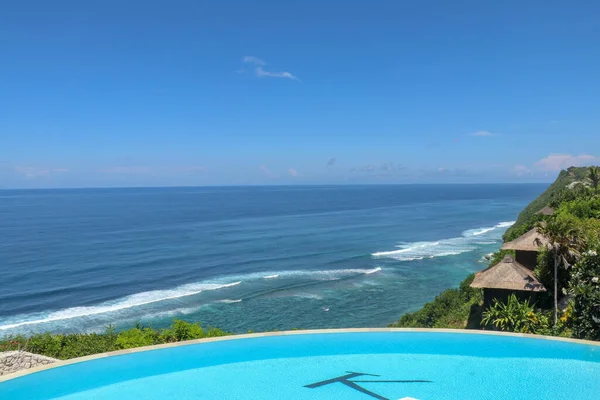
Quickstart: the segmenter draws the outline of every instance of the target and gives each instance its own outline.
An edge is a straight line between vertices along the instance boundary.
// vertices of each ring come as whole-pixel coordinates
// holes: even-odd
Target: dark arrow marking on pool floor
[[[387,398],[366,389],[356,383],[430,383],[433,381],[425,380],[350,380],[350,379],[364,376],[379,377],[380,375],[348,371],[346,371],[348,374],[341,376],[307,385],[303,386],[312,389],[336,383],[340,383],[345,385],[364,394],[379,400],[391,400]]]

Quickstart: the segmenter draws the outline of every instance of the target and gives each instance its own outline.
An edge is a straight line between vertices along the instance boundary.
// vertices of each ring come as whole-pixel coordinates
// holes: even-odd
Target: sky
[[[4,3],[0,15],[0,188],[304,184],[538,182],[553,181],[561,167],[600,164],[600,1],[461,1],[327,1],[165,0],[39,1],[21,0]]]

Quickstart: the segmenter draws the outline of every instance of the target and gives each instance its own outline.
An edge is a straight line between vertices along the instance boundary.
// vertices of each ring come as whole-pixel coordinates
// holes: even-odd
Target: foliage
[[[214,327],[206,331],[197,323],[191,323],[179,320],[175,320],[170,328],[161,330],[138,325],[134,328],[116,333],[114,327],[108,327],[105,333],[75,334],[54,334],[47,333],[34,335],[29,338],[21,335],[4,339],[0,343],[0,351],[4,351],[21,349],[34,353],[60,359],[66,359],[123,349],[209,337],[225,336],[230,334]]]
[[[469,287],[475,277],[473,273],[461,283],[458,289],[449,289],[443,292],[431,302],[425,304],[423,308],[413,313],[407,313],[398,321],[389,325],[391,327],[411,327],[434,328],[465,328],[472,304],[478,304],[481,300],[481,294],[479,290]]]
[[[125,331],[119,333],[116,340],[115,345],[117,349],[126,349],[147,346],[162,343],[158,340],[161,334],[153,329],[149,328],[136,328],[138,327]]]
[[[589,173],[588,177],[592,183],[592,186],[596,191],[600,182],[600,168],[596,166],[593,166],[589,168]]]
[[[600,218],[600,197],[596,196],[587,196],[563,202],[557,210],[557,214],[569,214],[581,219],[595,218],[596,219]]]
[[[582,167],[572,167],[560,172],[555,182],[551,185],[537,198],[528,205],[519,215],[516,223],[506,231],[503,238],[506,242],[512,240],[520,235],[516,233],[517,231],[523,233],[532,228],[541,217],[537,212],[545,206],[550,205],[554,207],[562,202],[581,197],[580,191],[587,191],[583,185],[577,185],[573,188],[569,190],[568,186],[574,182],[581,182],[586,180],[588,176],[588,168]]]
[[[492,325],[504,331],[524,333],[537,333],[541,330],[547,329],[548,325],[548,319],[544,314],[536,313],[533,305],[530,305],[529,300],[520,302],[514,294],[511,294],[506,304],[495,299],[493,305],[483,313],[482,326]]]
[[[598,251],[587,251],[583,256],[581,260],[574,266],[570,288],[570,293],[572,296],[572,321],[571,323],[575,337],[596,340],[600,340],[600,256]]]

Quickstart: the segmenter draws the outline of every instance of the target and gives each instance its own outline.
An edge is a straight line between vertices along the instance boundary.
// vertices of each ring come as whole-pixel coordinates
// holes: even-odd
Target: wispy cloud
[[[289,72],[284,71],[280,72],[272,72],[264,70],[264,69],[260,66],[256,68],[255,72],[258,77],[266,77],[285,78],[300,81],[299,78],[298,78]]]
[[[394,173],[406,169],[400,164],[396,164],[393,162],[384,162],[378,165],[376,164],[369,164],[355,167],[350,169],[350,172],[355,172],[373,174],[382,174],[389,175],[390,173]]]
[[[538,161],[534,165],[535,167],[543,171],[558,171],[573,166],[579,167],[580,166],[585,166],[600,162],[600,159],[592,155],[584,154],[573,156],[569,154],[550,154],[550,155]]]
[[[16,166],[12,169],[19,174],[23,175],[26,178],[35,178],[48,176],[52,174],[65,173],[69,172],[69,169],[65,168],[47,168],[43,167],[23,166]]]
[[[263,173],[264,174],[268,177],[274,177],[274,175],[271,170],[264,165],[260,165],[259,168]]]
[[[350,172],[370,172],[375,171],[376,168],[375,165],[370,164],[368,165],[367,165],[356,167],[351,168]]]
[[[181,174],[201,172],[206,171],[206,168],[202,166],[196,166],[192,165],[188,166],[148,166],[138,165],[136,166],[113,166],[100,169],[99,172],[104,173],[130,175],[141,175],[164,174]]]
[[[327,163],[327,166],[333,166],[335,165],[337,160],[335,159],[337,158],[333,157],[329,159]]]
[[[263,66],[267,64],[262,60],[256,57],[252,56],[246,56],[243,58],[243,62],[246,63],[253,64],[261,66]]]
[[[289,168],[288,173],[289,171],[290,176],[295,177],[299,176],[298,175],[298,171],[293,168]]]
[[[516,165],[512,168],[512,173],[520,177],[523,176],[528,175],[532,175],[533,173],[531,169],[524,165],[520,164]]]
[[[254,72],[257,77],[263,77],[282,78],[286,79],[295,80],[301,82],[299,78],[291,73],[286,71],[282,71],[278,72],[268,71],[263,68],[267,63],[262,60],[253,56],[246,56],[241,60],[247,64],[251,64],[255,66]]]
[[[488,131],[485,131],[481,130],[483,131],[478,131],[471,134],[470,135],[470,136],[481,137],[487,137],[496,136],[496,134],[494,134]]]

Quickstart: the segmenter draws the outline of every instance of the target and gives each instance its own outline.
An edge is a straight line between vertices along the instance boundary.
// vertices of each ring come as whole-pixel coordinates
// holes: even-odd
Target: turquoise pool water
[[[506,336],[431,332],[361,332],[357,333],[321,333],[258,337],[194,344],[113,356],[56,368],[0,383],[0,399],[23,400],[46,399],[79,400],[104,399],[180,399],[184,400],[211,399],[396,399],[412,398],[422,400],[465,399],[600,399],[600,346],[541,339]]]

